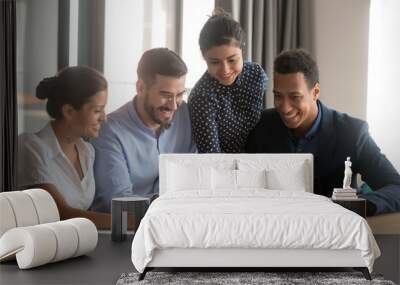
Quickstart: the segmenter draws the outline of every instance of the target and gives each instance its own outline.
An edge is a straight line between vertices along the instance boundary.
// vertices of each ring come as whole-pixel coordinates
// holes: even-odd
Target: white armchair
[[[26,269],[82,255],[94,250],[97,244],[98,236],[97,230],[95,226],[90,220],[83,218],[77,218],[61,221],[55,202],[51,196],[47,191],[40,189],[31,189],[23,191],[17,191],[0,193],[0,262],[16,258],[18,265],[20,269]]]

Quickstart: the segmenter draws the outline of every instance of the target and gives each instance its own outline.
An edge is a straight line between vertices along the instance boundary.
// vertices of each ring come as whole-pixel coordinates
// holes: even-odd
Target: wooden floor
[[[384,275],[385,279],[390,280],[397,284],[400,284],[400,235],[375,235],[375,238],[381,251],[381,256],[375,261],[374,268],[374,273],[378,273]]]

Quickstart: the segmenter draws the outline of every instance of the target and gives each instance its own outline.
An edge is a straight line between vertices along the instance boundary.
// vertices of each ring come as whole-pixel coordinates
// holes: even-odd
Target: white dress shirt
[[[33,134],[21,134],[18,139],[18,187],[24,187],[36,184],[42,184],[46,183],[53,184],[66,201],[69,206],[80,209],[87,210],[92,204],[95,192],[95,183],[93,171],[93,167],[95,154],[92,146],[81,139],[76,144],[81,167],[84,175],[81,180],[76,170],[69,159],[65,155],[60,146],[50,123],[48,123],[45,127],[38,132]]]

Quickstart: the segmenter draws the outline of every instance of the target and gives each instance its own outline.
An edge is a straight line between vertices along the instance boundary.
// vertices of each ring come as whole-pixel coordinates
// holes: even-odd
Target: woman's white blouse
[[[80,139],[77,144],[77,149],[82,170],[84,175],[81,181],[79,175],[69,159],[65,155],[60,146],[49,122],[43,129],[34,134],[21,134],[18,139],[18,186],[24,187],[36,184],[41,184],[48,183],[53,184],[66,201],[70,207],[86,210],[92,205],[95,192],[95,183],[93,171],[93,167],[95,154],[94,149],[90,144]]]

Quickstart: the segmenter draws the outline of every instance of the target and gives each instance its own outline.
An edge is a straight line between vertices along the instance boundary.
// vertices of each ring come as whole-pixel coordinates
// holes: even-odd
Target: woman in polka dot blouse
[[[226,13],[219,11],[213,13],[200,32],[199,43],[202,54],[207,64],[207,70],[192,90],[188,102],[194,135],[199,153],[234,153],[243,152],[246,139],[249,133],[255,126],[259,120],[263,106],[263,94],[266,87],[267,77],[262,67],[255,63],[243,62],[242,51],[244,44],[244,33],[239,23],[234,20]]]

